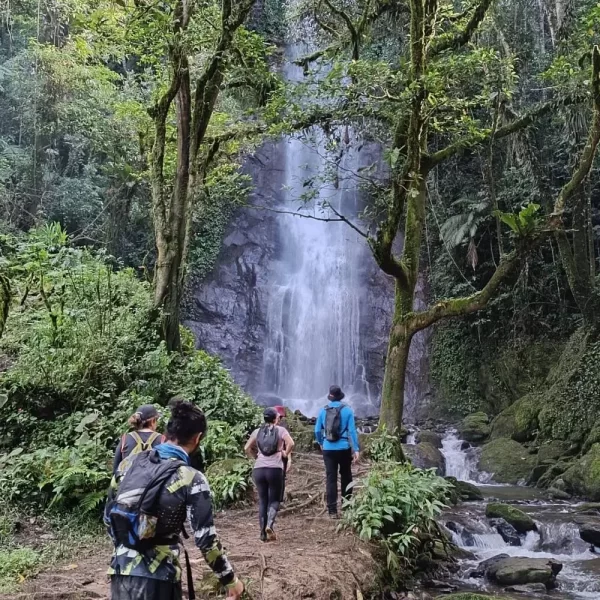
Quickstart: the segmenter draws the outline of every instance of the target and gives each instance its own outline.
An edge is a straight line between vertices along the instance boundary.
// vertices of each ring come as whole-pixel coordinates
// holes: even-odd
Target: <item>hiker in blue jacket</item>
[[[346,499],[350,498],[352,491],[350,484],[352,480],[352,463],[359,460],[359,445],[355,422],[354,412],[351,407],[341,402],[345,396],[340,387],[335,385],[330,387],[328,398],[329,402],[320,412],[315,427],[315,437],[322,450],[326,473],[326,486],[327,504],[329,516],[333,518],[338,518],[337,501],[338,495],[337,480],[339,471],[341,479],[342,496]]]

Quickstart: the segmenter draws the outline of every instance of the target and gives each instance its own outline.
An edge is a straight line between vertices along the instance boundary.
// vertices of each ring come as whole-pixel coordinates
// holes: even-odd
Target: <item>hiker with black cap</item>
[[[164,436],[156,432],[158,420],[161,415],[153,405],[148,404],[139,407],[133,415],[129,418],[128,423],[133,430],[123,435],[116,449],[113,467],[113,474],[116,473],[121,462],[130,455],[151,449],[164,441]]]
[[[326,485],[327,505],[329,516],[336,519],[338,515],[337,503],[338,495],[337,479],[339,470],[343,498],[349,499],[352,492],[351,486],[352,478],[352,463],[359,460],[359,443],[356,429],[354,412],[351,407],[341,402],[345,396],[340,387],[333,384],[330,388],[328,397],[329,403],[321,410],[315,425],[315,437],[322,450],[326,473]]]
[[[274,526],[281,499],[284,473],[284,465],[283,460],[291,455],[295,443],[287,430],[278,425],[281,416],[275,408],[269,407],[264,410],[264,424],[252,433],[245,447],[246,455],[256,459],[253,471],[253,478],[259,495],[259,510],[260,540],[265,541],[271,541],[276,539]]]

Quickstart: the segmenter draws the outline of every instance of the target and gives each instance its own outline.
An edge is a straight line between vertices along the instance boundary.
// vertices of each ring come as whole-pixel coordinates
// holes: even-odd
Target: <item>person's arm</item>
[[[359,445],[359,441],[357,432],[356,427],[354,414],[351,409],[347,409],[349,413],[348,428],[348,432],[353,450],[355,455],[358,455],[360,450]]]
[[[241,582],[236,577],[232,567],[223,549],[215,528],[209,484],[205,476],[199,472],[195,472],[192,482],[188,488],[188,512],[190,520],[190,525],[193,532],[195,544],[201,551],[206,562],[222,585],[230,591],[230,596],[236,598],[240,596],[243,589]]]
[[[294,447],[295,443],[291,436],[288,432],[284,430],[283,440],[284,444],[284,456],[288,458],[290,457]]]
[[[315,424],[315,437],[317,442],[321,447],[323,444],[323,426],[324,428],[323,421],[324,412],[325,411],[321,410]]]
[[[256,441],[256,432],[253,432],[250,437],[245,446],[244,450],[247,456],[251,458],[256,459],[258,454],[258,451]]]
[[[122,450],[123,438],[120,438],[117,447],[115,451],[115,456],[113,466],[113,473],[114,475],[117,471],[119,466],[122,460]]]

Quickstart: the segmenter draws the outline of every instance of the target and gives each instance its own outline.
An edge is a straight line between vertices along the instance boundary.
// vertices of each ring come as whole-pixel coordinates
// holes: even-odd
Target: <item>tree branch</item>
[[[482,0],[473,12],[470,19],[463,30],[452,37],[443,39],[437,44],[432,45],[430,53],[433,56],[450,49],[457,49],[469,43],[473,35],[483,20],[493,0]]]
[[[496,131],[490,130],[483,133],[466,137],[450,144],[441,150],[433,153],[424,159],[424,173],[427,173],[442,162],[470,148],[484,143],[490,140],[493,134],[494,140],[500,139],[506,137],[531,125],[540,117],[559,107],[571,104],[577,102],[578,98],[565,98],[551,101],[540,105],[523,116],[510,123],[496,129]]]
[[[369,239],[369,235],[361,230],[346,217],[341,214],[328,204],[327,206],[336,216],[336,218],[326,217],[319,217],[299,212],[289,211],[262,206],[252,205],[248,207],[252,208],[282,214],[286,214],[303,218],[325,222],[343,222],[350,226],[355,231],[364,238]]]
[[[353,60],[359,60],[359,36],[352,20],[348,14],[345,11],[334,6],[330,0],[323,0],[324,2],[331,11],[338,16],[345,22],[351,36],[352,44],[352,56]]]

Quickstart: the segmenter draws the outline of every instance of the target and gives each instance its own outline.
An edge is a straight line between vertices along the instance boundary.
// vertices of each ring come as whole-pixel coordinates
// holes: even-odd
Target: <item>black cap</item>
[[[160,413],[157,410],[153,405],[147,404],[149,405],[142,405],[137,409],[135,414],[139,414],[142,422],[148,421],[152,419],[160,417]]]
[[[331,400],[342,400],[345,396],[340,387],[336,385],[332,385],[329,390],[329,393],[328,398]]]
[[[279,415],[278,411],[274,408],[272,407],[266,407],[263,413],[264,419],[267,422],[274,422],[277,418]]]

